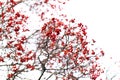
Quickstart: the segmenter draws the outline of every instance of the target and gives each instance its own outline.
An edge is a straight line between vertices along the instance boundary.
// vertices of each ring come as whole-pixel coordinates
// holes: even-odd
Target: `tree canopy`
[[[38,77],[34,79],[40,80],[44,80],[42,79],[49,80],[53,75],[55,78],[55,80],[61,80],[59,79],[66,80],[78,80],[82,78],[87,77],[91,79],[92,80],[96,80],[96,79],[103,71],[97,61],[100,57],[104,56],[104,53],[102,49],[96,48],[92,48],[96,42],[93,38],[90,42],[90,40],[88,40],[87,30],[87,26],[73,18],[74,19],[69,19],[66,14],[62,13],[62,8],[64,8],[64,5],[70,0],[7,0],[5,1],[0,1],[0,54],[0,67],[1,73],[6,71],[6,74],[0,74],[5,77],[6,80],[28,80],[32,77],[30,76],[27,77],[23,75],[25,74],[29,74],[30,71],[39,71],[39,77]],[[22,10],[20,10],[16,11],[15,7],[23,4],[27,6],[30,11],[36,14],[39,18],[39,25],[37,29],[36,30],[32,30],[32,29],[37,26],[29,26],[30,23],[28,23],[29,18],[29,14],[24,14],[28,12],[22,12]],[[50,76],[46,76],[47,73]]]

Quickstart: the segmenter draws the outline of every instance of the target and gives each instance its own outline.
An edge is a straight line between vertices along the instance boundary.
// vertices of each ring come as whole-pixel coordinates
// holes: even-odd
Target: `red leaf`
[[[16,27],[15,27],[14,31],[16,32],[20,30],[20,27],[18,26]]]
[[[83,35],[86,35],[88,33],[85,31],[83,31]]]
[[[2,12],[1,15],[2,19],[6,18],[5,17],[5,13]]]
[[[74,23],[75,21],[75,19],[71,19],[70,22]]]
[[[56,35],[54,34],[53,33],[50,37],[53,42],[56,40]]]
[[[13,76],[12,72],[11,74],[8,74],[7,76],[8,78],[12,78]]]
[[[22,24],[22,21],[17,21],[16,24]]]
[[[30,31],[29,29],[23,29],[23,32]]]
[[[82,23],[78,23],[78,27],[82,27],[83,26]]]
[[[46,31],[46,25],[47,27],[46,23],[42,28],[42,33],[45,29]]]
[[[22,18],[25,18],[25,15],[21,15]]]
[[[58,59],[58,63],[61,63],[61,59]]]
[[[92,40],[94,44],[96,42],[93,38]]]
[[[74,53],[73,56],[74,57],[76,58],[78,55],[77,53]]]
[[[0,28],[0,32],[2,32],[2,28]]]
[[[95,53],[93,49],[91,53],[93,55],[95,55]]]
[[[10,12],[11,10],[12,9],[8,7],[6,11],[6,12]]]
[[[41,19],[44,20],[43,17],[45,14],[43,11],[41,14]]]
[[[13,64],[12,69],[14,72],[17,72],[18,69],[15,64],[14,66]]]
[[[14,15],[16,15],[16,17],[20,17],[20,13],[18,12]]]
[[[52,9],[55,9],[56,7],[57,6],[52,4],[50,5]]]
[[[98,60],[99,58],[100,57],[96,56],[95,59]]]
[[[13,0],[10,0],[10,2],[14,5],[17,3]]]
[[[36,54],[35,52],[32,56],[35,60],[36,58]]]
[[[48,3],[49,0],[45,0],[44,3]]]
[[[50,36],[52,34],[52,30],[50,29],[47,33],[46,31],[46,36]]]
[[[12,21],[14,19],[11,17],[10,16],[9,21]]]
[[[69,27],[66,25],[64,25],[64,29],[67,29]]]
[[[61,44],[63,46],[66,44],[62,41]]]
[[[8,53],[6,57],[10,58],[10,53]]]
[[[24,48],[23,48],[21,43],[16,44],[14,46],[18,49],[16,50],[24,51]]]
[[[21,41],[25,41],[27,39],[26,36],[22,36],[21,39]]]
[[[86,60],[90,60],[90,57],[86,57]]]
[[[0,7],[1,7],[3,3],[0,1]]]
[[[27,68],[31,68],[31,65],[29,64],[26,65]]]
[[[58,36],[61,31],[61,29],[55,29],[55,31],[57,34]]]
[[[28,57],[32,52],[32,50],[28,52],[27,55]]]
[[[35,69],[35,66],[30,65],[32,64],[28,64],[27,63],[26,68],[33,70]]]
[[[99,76],[96,74],[92,74],[91,79],[93,80],[97,80],[95,79]]]
[[[12,24],[12,22],[8,22],[7,27],[12,27],[13,22]]]
[[[27,62],[28,61],[28,57],[22,58],[24,57],[20,58],[20,62]]]
[[[0,56],[0,62],[4,62],[4,58]]]
[[[100,52],[102,55],[103,57],[104,55],[104,51],[102,49]]]
[[[58,27],[64,24],[64,23],[59,21],[57,24]]]
[[[64,50],[64,55],[66,55],[70,52],[68,50]]]
[[[20,56],[23,54],[21,52],[17,52],[17,55]]]

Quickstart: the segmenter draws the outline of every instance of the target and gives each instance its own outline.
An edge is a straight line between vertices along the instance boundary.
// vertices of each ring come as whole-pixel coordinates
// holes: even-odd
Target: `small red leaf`
[[[48,3],[49,0],[45,0],[44,3]]]
[[[15,64],[14,66],[13,64],[12,69],[15,73],[18,69]]]
[[[75,21],[75,19],[71,19],[70,22],[74,23]]]
[[[15,27],[14,31],[16,32],[20,30],[20,27],[18,26],[16,27]]]
[[[17,55],[20,56],[23,54],[21,52],[17,52]]]
[[[18,12],[14,15],[16,15],[16,17],[20,17],[20,13]]]
[[[23,29],[23,32],[30,31],[29,29]]]
[[[10,54],[9,52],[6,56],[6,57],[10,58]]]
[[[78,23],[78,27],[82,27],[83,26],[82,23]]]
[[[91,53],[93,55],[95,55],[95,53],[93,49]]]
[[[4,58],[0,56],[0,62],[4,62]]]
[[[20,62],[27,62],[28,61],[28,57],[21,57],[20,60]]]
[[[0,32],[2,32],[2,28],[0,28]]]
[[[104,51],[103,50],[99,51],[101,52],[102,56],[104,56]]]
[[[46,25],[47,27],[46,23],[42,28],[42,33],[45,29],[46,31]]]
[[[94,44],[96,42],[93,38],[92,40]]]
[[[1,7],[3,3],[0,1],[0,7]]]
[[[61,29],[55,29],[55,31],[57,34],[58,36],[61,31]]]
[[[16,50],[24,51],[24,49],[21,43],[16,44],[14,46],[18,49]]]
[[[12,78],[13,76],[12,72],[11,74],[8,74],[7,76],[8,78]]]
[[[30,64],[28,64],[27,63],[26,68],[33,70],[36,68]]]
[[[70,52],[68,50],[64,50],[64,55],[66,55]]]

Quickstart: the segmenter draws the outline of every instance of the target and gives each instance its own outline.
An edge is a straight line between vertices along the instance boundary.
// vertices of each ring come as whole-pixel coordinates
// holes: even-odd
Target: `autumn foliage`
[[[7,74],[3,74],[5,75],[7,80],[26,80],[26,75],[22,77],[20,76],[24,73],[28,73],[28,75],[30,71],[36,71],[34,70],[40,71],[39,75],[38,80],[42,80],[44,78],[47,80],[52,76],[55,76],[55,80],[60,80],[58,79],[67,80],[77,80],[81,78],[87,77],[91,79],[92,80],[96,80],[96,79],[103,71],[97,61],[100,57],[104,56],[104,51],[103,53],[102,49],[92,48],[90,47],[93,47],[96,41],[93,38],[90,42],[88,39],[87,31],[87,26],[81,23],[82,22],[77,22],[76,19],[68,19],[66,15],[64,14],[59,14],[59,12],[63,8],[59,5],[63,5],[68,1],[56,0],[36,0],[29,4],[30,1],[24,0],[20,0],[17,2],[13,0],[6,0],[6,2],[0,2],[0,55],[0,67],[4,67],[8,69],[5,70]],[[16,12],[14,8],[16,6],[21,3],[25,4],[27,3],[29,7],[30,11],[35,10],[40,19],[40,23],[38,23],[43,25],[38,27],[40,28],[39,29],[32,32],[30,30],[27,26],[27,21],[30,17],[21,12]],[[47,77],[43,74],[47,74],[48,72],[51,76]],[[56,8],[58,12],[55,13],[50,11],[56,11]],[[52,17],[48,17],[48,13],[50,16]],[[26,35],[28,33],[31,35]],[[35,46],[30,46],[33,45]]]

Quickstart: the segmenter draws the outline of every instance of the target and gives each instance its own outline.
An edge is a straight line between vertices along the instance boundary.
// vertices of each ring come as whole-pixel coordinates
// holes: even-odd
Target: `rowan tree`
[[[51,78],[49,77],[55,76],[55,80],[78,80],[82,78],[87,77],[91,79],[92,80],[96,80],[96,79],[103,71],[97,61],[100,57],[104,56],[104,53],[102,49],[94,48],[92,48],[96,42],[93,38],[90,42],[88,39],[87,31],[87,26],[81,23],[82,22],[77,22],[76,19],[69,19],[65,14],[61,13],[64,5],[68,1],[56,0],[35,0],[31,1],[27,0],[7,0],[4,2],[0,1],[0,40],[1,44],[0,49],[1,51],[0,56],[0,60],[1,74],[3,70],[7,73],[3,76],[5,76],[6,80],[26,80],[27,78],[28,77],[22,75],[24,75],[24,73],[28,73],[28,75],[30,71],[39,71],[39,75],[38,80],[43,80],[43,79],[47,80]],[[29,16],[24,14],[20,11],[16,12],[14,8],[20,4],[24,4],[29,7],[30,12],[35,12],[38,16],[40,20],[38,29],[33,32],[29,29],[33,27],[28,27],[27,24],[28,24],[27,20],[29,20]],[[46,77],[46,74],[50,75]],[[28,80],[31,77],[29,76]],[[28,34],[30,35],[25,35]]]

